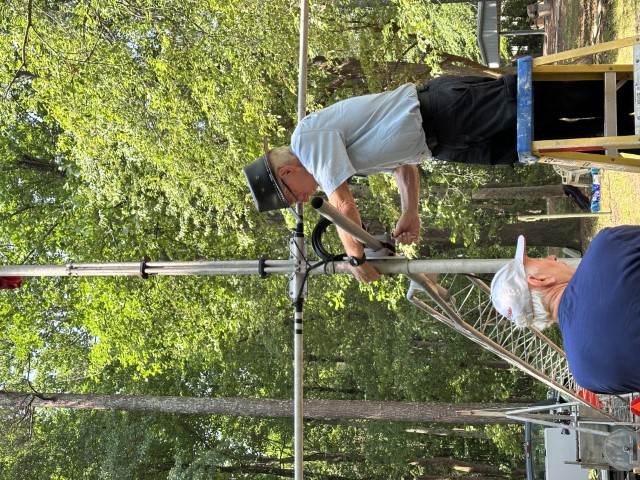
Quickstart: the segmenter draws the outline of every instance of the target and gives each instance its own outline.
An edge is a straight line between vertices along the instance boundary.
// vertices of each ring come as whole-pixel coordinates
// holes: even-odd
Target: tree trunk
[[[327,387],[315,386],[311,385],[305,387],[305,390],[309,392],[317,392],[328,393],[332,395],[341,395],[358,396],[362,396],[365,394],[362,390],[355,388],[343,388],[343,389]]]
[[[238,474],[242,475],[242,478],[248,478],[242,474],[264,474],[274,476],[278,476],[286,478],[294,478],[295,473],[293,469],[287,469],[266,465],[260,465],[253,464],[249,465],[223,466],[211,466],[212,471],[222,473],[226,473],[237,474],[230,478],[241,478],[240,476],[235,477]],[[313,477],[320,480],[350,480],[354,477],[344,477],[339,475],[325,474],[321,473],[319,474],[314,474]]]
[[[295,473],[293,469],[285,469],[267,465],[238,465],[234,466],[211,466],[211,469],[215,472],[237,474],[241,475],[248,474],[265,474],[287,478],[294,478]]]
[[[366,77],[361,62],[354,58],[340,59],[317,56],[312,61],[309,67],[321,70],[329,80],[326,93],[330,95],[336,90],[346,85],[351,85],[355,82],[360,84],[364,87],[366,83]],[[444,74],[463,76],[471,75],[495,77],[514,70],[509,68],[493,69],[465,57],[437,51],[437,55],[442,59],[439,65]],[[373,65],[373,69],[383,85],[390,83],[401,73],[407,78],[412,78],[418,83],[426,83],[431,79],[432,67],[423,63],[396,62],[379,62]]]
[[[480,359],[474,358],[470,363],[466,361],[460,361],[458,365],[461,368],[473,367],[482,366],[489,368],[503,370],[508,370],[512,368],[511,364],[504,360],[492,360]]]
[[[498,467],[486,464],[465,461],[457,459],[445,457],[433,457],[431,458],[421,458],[412,460],[410,464],[414,465],[427,466],[437,468],[447,468],[457,472],[468,474],[480,474],[503,478],[511,475],[504,472]]]
[[[474,208],[492,211],[497,215],[504,216],[508,213],[511,214],[520,214],[524,213],[531,214],[541,214],[545,213],[545,209],[541,208],[537,208],[523,204],[509,203],[491,204],[485,203],[483,204],[474,204]]]
[[[365,462],[366,458],[361,455],[355,455],[343,453],[315,452],[304,456],[304,461],[323,461],[327,463],[356,462]],[[271,459],[264,458],[260,460],[264,461],[264,462],[277,465],[286,463],[289,464],[294,463],[295,457],[292,456],[288,457],[283,457]]]
[[[479,238],[475,245],[480,246],[491,246],[495,245],[508,246],[516,246],[518,236],[522,234],[526,237],[528,246],[550,247],[567,247],[582,251],[582,245],[581,236],[582,218],[575,217],[563,219],[555,219],[536,222],[522,222],[500,225],[495,233],[488,227],[482,227]],[[460,248],[464,246],[461,240],[454,244],[450,242],[451,230],[443,229],[425,228],[423,243],[438,247],[443,250],[450,250],[456,248]]]
[[[19,169],[30,170],[45,173],[51,173],[61,178],[66,176],[64,172],[55,163],[28,155],[23,153],[16,161],[16,165]]]
[[[487,439],[488,437],[487,433],[483,431],[475,431],[465,430],[460,428],[444,429],[433,429],[415,428],[411,428],[411,429],[404,430],[409,433],[414,433],[427,435],[442,436],[453,436],[465,438],[483,439]]]
[[[243,398],[203,398],[189,397],[70,394],[59,393],[51,394],[37,394],[10,392],[0,392],[0,407],[17,408],[29,406],[36,407],[90,410],[113,410],[196,415],[235,415],[255,417],[293,417],[293,400]],[[309,419],[360,419],[438,423],[490,424],[501,423],[518,423],[504,417],[476,415],[461,415],[461,411],[492,409],[504,407],[504,404],[468,404],[422,403],[346,400],[304,400],[304,418]],[[517,405],[509,404],[509,408],[517,408]]]
[[[555,185],[531,186],[526,187],[522,186],[513,187],[479,188],[472,193],[472,200],[493,200],[497,199],[504,200],[539,200],[543,198],[561,197],[565,197],[564,189],[560,183]]]

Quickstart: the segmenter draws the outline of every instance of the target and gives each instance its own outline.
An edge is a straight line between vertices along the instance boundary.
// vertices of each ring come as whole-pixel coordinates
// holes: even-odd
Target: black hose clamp
[[[150,260],[150,258],[146,255],[144,255],[140,263],[140,270],[139,274],[141,278],[145,279],[149,279],[149,274],[146,272],[147,264]]]
[[[258,272],[260,276],[262,279],[266,278],[267,274],[265,270],[266,263],[267,259],[267,255],[261,255],[258,261]]]

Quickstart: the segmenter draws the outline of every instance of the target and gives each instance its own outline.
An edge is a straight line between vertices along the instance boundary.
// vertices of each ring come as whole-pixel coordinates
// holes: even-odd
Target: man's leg
[[[488,165],[502,163],[511,164],[517,161],[515,124],[517,111],[516,102],[517,89],[515,76],[507,75],[499,79],[480,77],[441,77],[431,81],[427,86],[419,90],[424,129],[427,137],[434,132],[437,142],[433,152],[435,157],[443,160]]]

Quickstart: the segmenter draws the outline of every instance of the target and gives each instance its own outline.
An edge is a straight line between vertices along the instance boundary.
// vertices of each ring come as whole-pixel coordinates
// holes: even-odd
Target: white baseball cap
[[[518,239],[515,258],[503,267],[495,274],[491,284],[491,299],[496,310],[511,321],[520,326],[531,325],[533,318],[533,308],[531,296],[524,267],[524,258],[526,245],[524,236],[520,235]]]

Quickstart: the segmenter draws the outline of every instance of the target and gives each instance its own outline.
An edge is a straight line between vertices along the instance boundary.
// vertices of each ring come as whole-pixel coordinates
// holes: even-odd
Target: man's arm
[[[329,202],[340,212],[358,225],[362,224],[361,218],[354,198],[347,183],[343,182],[329,197]],[[368,261],[358,267],[349,266],[356,280],[363,282],[371,282],[379,279],[381,275],[369,261]],[[360,258],[364,253],[364,247],[361,243],[346,232],[339,228],[337,230],[347,255]]]
[[[418,167],[414,164],[407,164],[395,168],[394,175],[399,191],[401,202],[402,213],[393,234],[397,242],[407,244],[418,243],[420,235],[421,221],[419,214],[419,198],[420,184]]]

